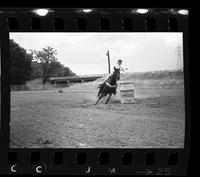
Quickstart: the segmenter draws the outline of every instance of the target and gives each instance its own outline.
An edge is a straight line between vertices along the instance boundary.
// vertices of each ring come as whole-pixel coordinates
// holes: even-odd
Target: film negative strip
[[[83,9],[79,8],[54,8],[48,9],[20,8],[0,8],[1,86],[1,113],[0,174],[86,174],[163,175],[187,175],[190,141],[190,103],[189,80],[189,54],[188,50],[189,28],[189,9],[164,9],[110,8],[106,9],[100,8]]]

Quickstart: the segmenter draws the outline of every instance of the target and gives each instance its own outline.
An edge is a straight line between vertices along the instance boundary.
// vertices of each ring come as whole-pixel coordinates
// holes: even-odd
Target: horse
[[[112,94],[114,94],[115,96],[116,92],[117,84],[117,80],[121,79],[120,78],[120,69],[118,69],[114,67],[114,71],[110,77],[104,82],[98,86],[99,90],[98,95],[97,94],[98,99],[96,103],[95,104],[95,105],[98,104],[99,100],[103,97],[105,97],[108,93],[109,95],[109,96],[105,104],[107,104],[110,99]]]

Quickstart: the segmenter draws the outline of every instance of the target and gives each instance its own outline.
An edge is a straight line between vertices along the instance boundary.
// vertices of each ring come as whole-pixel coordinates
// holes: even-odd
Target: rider
[[[122,62],[122,61],[123,60],[119,59],[118,58],[117,65],[113,66],[115,67],[113,68],[120,69],[120,74],[122,71],[124,75],[125,71],[126,70],[129,68],[124,68],[121,66]],[[109,73],[103,82],[104,84],[106,82],[108,78],[113,74],[111,72],[110,75]]]

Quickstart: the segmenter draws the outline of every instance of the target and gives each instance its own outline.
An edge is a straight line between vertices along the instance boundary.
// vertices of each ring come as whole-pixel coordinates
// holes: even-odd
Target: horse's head
[[[116,80],[119,80],[120,78],[120,69],[118,69],[114,67],[114,70],[113,75],[115,76]]]

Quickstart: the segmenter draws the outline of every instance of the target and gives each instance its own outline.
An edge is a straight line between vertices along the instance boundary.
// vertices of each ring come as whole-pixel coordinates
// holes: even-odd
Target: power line
[[[183,61],[182,55],[183,57],[182,52],[182,47],[180,46],[179,45],[176,49],[177,58],[177,62],[176,67],[178,70],[183,69],[183,62],[182,59]]]

